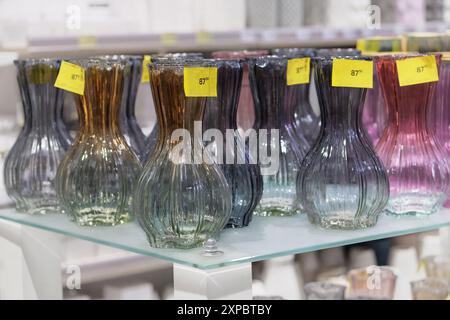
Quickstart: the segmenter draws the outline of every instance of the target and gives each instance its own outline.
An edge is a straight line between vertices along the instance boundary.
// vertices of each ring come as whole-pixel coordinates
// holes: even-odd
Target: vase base
[[[83,226],[113,226],[124,223],[130,221],[129,215],[125,214],[119,214],[116,210],[112,209],[106,209],[102,208],[97,209],[93,208],[89,208],[84,210],[80,210],[76,213],[72,215],[74,220],[78,225]]]
[[[293,216],[301,213],[291,201],[272,199],[267,199],[262,201],[261,201],[254,211],[254,215],[267,217],[268,216],[276,216],[280,217],[287,216]]]
[[[60,214],[62,211],[57,200],[52,201],[52,200],[45,199],[47,200],[38,199],[34,200],[27,200],[26,205],[19,205],[21,206],[16,205],[16,210],[21,213],[25,213],[33,215],[57,214]]]
[[[316,215],[308,215],[309,221],[313,224],[326,229],[333,229],[348,230],[363,229],[370,228],[376,225],[377,221],[376,219],[359,219],[357,222],[353,216],[337,215],[330,216],[324,217],[319,217]]]
[[[202,238],[184,237],[185,238],[179,237],[169,237],[165,238],[160,238],[156,240],[148,238],[151,247],[155,248],[164,249],[191,249],[199,247],[202,247],[204,243],[209,237]]]
[[[432,214],[436,212],[440,205],[442,197],[433,196],[428,194],[420,195],[413,194],[411,195],[404,195],[400,197],[391,197],[385,209],[386,214],[393,216],[427,216]]]

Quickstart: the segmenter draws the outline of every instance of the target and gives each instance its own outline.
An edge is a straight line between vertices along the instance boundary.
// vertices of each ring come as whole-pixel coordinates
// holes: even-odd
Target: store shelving
[[[208,257],[201,255],[202,248],[187,250],[163,249],[156,249],[149,247],[144,234],[137,224],[130,223],[114,227],[80,227],[69,221],[65,215],[56,215],[34,216],[18,213],[11,207],[0,209],[0,218],[24,225],[90,241],[144,255],[149,256],[200,269],[213,269],[231,265],[269,259],[281,256],[312,251],[379,239],[427,231],[450,225],[450,209],[445,209],[428,217],[405,217],[399,218],[383,215],[376,226],[371,229],[346,231],[334,230],[323,230],[311,225],[305,215],[293,217],[256,217],[249,227],[242,229],[228,229],[223,232],[218,243],[218,249],[224,252],[221,256]]]
[[[206,51],[243,48],[254,49],[258,48],[295,46],[302,47],[321,47],[354,46],[358,38],[364,37],[389,35],[416,32],[447,32],[449,25],[445,23],[428,23],[424,26],[420,25],[416,26],[385,25],[380,29],[304,27],[300,28],[250,29],[226,32],[213,32],[179,33],[113,35],[97,36],[93,35],[40,38],[36,37],[28,39],[26,48],[15,48],[23,56],[79,56],[88,54],[123,53],[136,53],[190,51]]]

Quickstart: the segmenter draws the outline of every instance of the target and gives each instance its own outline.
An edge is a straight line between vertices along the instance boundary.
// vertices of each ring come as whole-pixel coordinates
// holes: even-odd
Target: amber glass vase
[[[134,202],[134,212],[152,247],[167,248],[190,248],[199,246],[210,237],[216,237],[230,219],[232,203],[231,192],[224,175],[203,147],[201,125],[196,134],[195,125],[201,123],[207,98],[203,97],[186,97],[184,91],[184,68],[200,67],[217,68],[217,62],[206,60],[165,59],[167,60],[154,60],[150,66],[150,79],[156,110],[159,128],[158,139],[155,149],[146,164],[137,184]]]
[[[77,106],[80,122],[80,130],[72,146],[67,153],[58,170],[57,179],[57,188],[58,196],[66,212],[80,225],[115,225],[130,220],[131,216],[130,208],[136,180],[141,168],[139,161],[128,145],[119,128],[119,117],[126,80],[126,75],[130,72],[131,64],[130,59],[87,59],[72,61],[85,69],[85,90],[83,96],[77,96]]]

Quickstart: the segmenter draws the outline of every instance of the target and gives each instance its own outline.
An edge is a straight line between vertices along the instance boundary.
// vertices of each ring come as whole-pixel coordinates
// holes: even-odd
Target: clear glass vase
[[[209,238],[216,238],[230,219],[232,204],[231,192],[224,175],[204,148],[200,130],[196,132],[195,127],[196,121],[201,123],[207,98],[203,97],[186,97],[184,93],[184,67],[218,67],[216,62],[208,60],[165,59],[167,60],[154,60],[150,66],[150,80],[158,119],[159,131],[157,144],[143,171],[138,182],[135,195],[134,210],[141,226],[145,232],[151,246],[161,248],[190,248],[200,246]]]
[[[440,208],[448,195],[450,178],[447,157],[444,150],[437,141],[433,132],[428,126],[428,117],[433,107],[432,101],[436,86],[436,82],[432,82],[406,86],[399,85],[396,61],[402,59],[418,56],[419,55],[395,55],[375,57],[380,82],[388,112],[386,127],[376,147],[376,151],[388,171],[390,186],[390,198],[386,209],[388,213],[395,215],[430,215]],[[439,66],[440,55],[436,55],[436,60]]]
[[[277,156],[277,167],[272,162],[270,172],[263,171],[263,195],[254,213],[262,216],[291,216],[300,212],[296,199],[296,188],[295,184],[301,161],[309,149],[309,144],[303,136],[298,136],[294,116],[295,110],[303,85],[287,85],[286,80],[287,57],[270,56],[251,59],[249,63],[250,80],[255,104],[255,112],[256,118],[255,127],[258,131],[259,155],[259,162],[262,168],[268,169],[261,161],[261,152]],[[267,131],[267,140],[261,134]]]
[[[145,142],[145,146],[142,159],[144,163],[147,162],[155,148],[158,140],[159,128],[158,121],[156,120],[155,124],[152,130],[148,136]],[[160,60],[160,61],[169,59],[170,60],[178,60],[202,58],[204,54],[200,53],[171,53],[156,55],[152,56],[152,61]],[[148,68],[148,66],[143,66],[144,68]]]
[[[131,203],[137,177],[141,170],[139,160],[126,142],[120,130],[119,118],[123,95],[127,84],[127,75],[131,70],[132,64],[129,59],[100,59],[95,58],[75,60],[71,62],[83,67],[85,71],[85,88],[83,96],[77,96],[76,100],[80,122],[80,130],[72,146],[67,153],[58,170],[57,183],[58,196],[67,214],[77,223],[82,226],[115,225],[132,219]]]
[[[217,98],[207,99],[206,107],[203,118],[203,129],[206,135],[209,129],[218,130],[223,138],[220,142],[213,139],[207,144],[208,149],[212,150],[214,155],[222,155],[216,158],[220,168],[225,176],[232,193],[232,211],[230,220],[226,226],[232,228],[248,226],[252,218],[254,209],[261,199],[263,188],[261,174],[259,166],[251,156],[238,130],[236,118],[237,116],[239,92],[241,88],[241,84],[243,71],[243,61],[235,60],[222,60],[218,62],[218,94]],[[214,134],[214,130],[209,132]]]
[[[243,50],[241,51],[221,51],[213,52],[212,55],[214,58],[221,59],[244,59],[243,66],[243,73],[242,84],[239,99],[239,103],[237,113],[237,125],[240,129],[245,131],[254,127],[255,118],[253,97],[252,96],[249,79],[248,66],[245,59],[249,58],[253,58],[261,56],[266,56],[269,52],[266,50],[257,50],[255,51]]]
[[[387,202],[389,194],[389,186],[386,172],[381,162],[373,151],[363,128],[361,119],[366,89],[331,86],[333,57],[314,57],[313,70],[320,104],[322,124],[318,139],[303,161],[297,182],[297,189],[299,200],[312,223],[326,228],[347,229],[354,229],[370,227],[376,224],[378,217]],[[345,57],[349,59],[370,59],[358,57]]]
[[[18,71],[17,76],[24,112],[24,126],[18,138],[5,159],[4,170],[5,187],[9,196],[15,203],[18,211],[34,214],[56,213],[60,212],[60,205],[56,195],[55,180],[58,166],[62,160],[71,140],[62,121],[61,115],[63,91],[53,86],[60,68],[60,60],[48,59],[31,59],[29,60],[20,60],[15,62]]]

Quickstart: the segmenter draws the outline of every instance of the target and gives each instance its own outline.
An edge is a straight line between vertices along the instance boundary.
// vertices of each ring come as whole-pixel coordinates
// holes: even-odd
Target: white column
[[[178,264],[174,264],[174,295],[175,299],[192,300],[219,299],[239,299],[248,300],[252,299],[252,275],[251,262],[226,267],[208,270],[203,270]]]
[[[62,290],[63,290],[61,265],[63,248],[62,236],[48,232],[14,223],[5,221],[0,221],[0,246],[7,247],[8,252],[0,252],[0,269],[3,265],[2,276],[8,279],[4,286],[0,284],[0,298],[29,299],[62,299]]]

